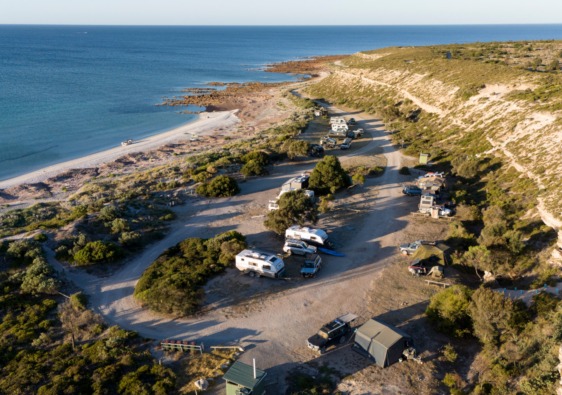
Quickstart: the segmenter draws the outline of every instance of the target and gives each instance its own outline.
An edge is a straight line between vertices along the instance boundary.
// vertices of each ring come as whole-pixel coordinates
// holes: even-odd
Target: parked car
[[[442,217],[448,217],[452,216],[453,212],[451,209],[441,206],[439,208],[439,216]]]
[[[348,335],[352,334],[351,322],[357,318],[355,314],[348,313],[322,326],[320,330],[314,335],[308,338],[307,343],[307,347],[321,354],[325,352],[328,347],[344,343]]]
[[[340,146],[340,149],[345,150],[345,149],[349,149],[351,145],[352,141],[352,139],[348,137],[349,138],[346,138]]]
[[[409,255],[415,253],[420,246],[423,245],[433,245],[437,244],[433,241],[418,240],[410,243],[401,244],[399,247],[400,252],[404,255]]]
[[[290,254],[288,255],[294,254],[298,255],[315,254],[317,253],[317,247],[310,245],[305,242],[301,240],[293,239],[286,239],[283,249],[284,252]]]
[[[406,255],[414,254],[421,245],[421,241],[413,241],[415,242],[403,244],[399,247],[401,254]]]
[[[327,148],[333,148],[336,146],[337,142],[338,141],[334,138],[327,136],[323,136],[320,141],[320,145]]]
[[[309,254],[311,255],[306,255],[305,259],[302,264],[300,272],[303,278],[310,278],[314,277],[321,267],[322,260],[320,256],[316,254]]]
[[[356,120],[354,118],[350,118],[348,122],[348,125],[352,126],[356,124]]]
[[[422,194],[422,189],[414,185],[407,185],[403,187],[402,193],[408,196],[421,196]]]
[[[308,151],[309,156],[316,157],[322,157],[324,154],[324,147],[318,144],[311,144]]]
[[[411,264],[408,269],[413,275],[426,275],[431,268],[432,265],[429,260],[425,259],[421,260],[419,259],[415,259]]]

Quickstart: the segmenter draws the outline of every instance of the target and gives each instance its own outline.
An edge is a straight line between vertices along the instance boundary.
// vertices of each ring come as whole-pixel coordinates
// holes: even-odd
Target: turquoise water
[[[283,27],[128,27],[74,26],[5,26],[0,26],[0,180],[115,146],[125,139],[137,139],[175,127],[194,119],[193,115],[182,114],[178,108],[157,106],[164,98],[179,94],[183,88],[204,86],[209,82],[282,81],[293,77],[261,71],[266,64],[318,55],[343,54],[389,46],[515,40],[562,39],[562,25],[429,26]]]

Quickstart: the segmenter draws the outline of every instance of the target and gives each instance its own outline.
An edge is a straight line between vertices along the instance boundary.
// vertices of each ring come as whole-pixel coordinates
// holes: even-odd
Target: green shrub
[[[426,311],[428,318],[435,326],[439,330],[445,333],[453,334],[458,337],[463,337],[470,333],[472,324],[469,309],[471,292],[469,288],[461,285],[455,285],[443,290],[432,296],[428,307]]]
[[[80,266],[103,262],[111,262],[116,260],[121,257],[121,252],[117,246],[113,243],[100,241],[89,242],[81,249],[74,254],[74,260],[77,265]]]
[[[39,233],[37,233],[33,238],[35,241],[40,242],[44,242],[48,240],[48,239],[47,235],[41,232]]]
[[[227,197],[236,195],[240,190],[237,183],[233,178],[224,175],[220,175],[210,180],[212,181],[197,186],[196,190],[197,194],[208,197]]]
[[[246,177],[251,176],[258,176],[262,175],[267,174],[267,172],[264,166],[259,164],[260,163],[252,159],[247,162],[246,163],[240,170],[240,173]]]
[[[268,154],[262,151],[253,151],[251,152],[246,154],[241,157],[242,161],[247,164],[247,163],[251,161],[255,162],[259,166],[263,167],[269,164],[269,158]]]
[[[411,174],[409,168],[406,166],[404,166],[399,169],[399,174],[404,175],[409,175]]]
[[[300,156],[308,156],[309,143],[303,140],[290,139],[286,141],[283,145],[282,150],[286,153],[288,158],[292,160],[293,159]]]
[[[309,187],[314,190],[317,194],[322,195],[329,193],[334,193],[338,190],[351,184],[350,178],[341,165],[337,157],[330,155],[326,156],[317,163],[310,176],[309,183]]]
[[[156,311],[177,316],[184,316],[192,314],[197,310],[202,296],[202,286],[213,276],[224,271],[238,253],[246,247],[245,237],[234,230],[218,235],[212,239],[207,240],[196,238],[187,239],[166,251],[151,264],[142,275],[135,288],[134,295],[144,305]]]
[[[284,234],[285,230],[294,224],[303,225],[308,222],[315,223],[317,220],[317,211],[314,204],[303,190],[298,190],[289,192],[283,194],[279,200],[279,209],[271,211],[268,214],[264,224],[267,228],[278,234]]]

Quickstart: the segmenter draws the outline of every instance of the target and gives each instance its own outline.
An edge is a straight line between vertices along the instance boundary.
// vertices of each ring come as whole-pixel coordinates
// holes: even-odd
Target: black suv
[[[314,335],[308,338],[307,343],[307,347],[321,354],[325,352],[328,347],[338,344],[342,344],[346,341],[346,336],[352,332],[352,329],[350,323],[358,317],[354,314],[348,313],[326,324]]]

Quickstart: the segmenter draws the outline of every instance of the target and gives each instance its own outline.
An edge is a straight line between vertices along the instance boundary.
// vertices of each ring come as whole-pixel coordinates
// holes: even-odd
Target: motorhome
[[[327,248],[331,248],[332,245],[329,239],[327,234],[324,230],[307,227],[303,227],[296,225],[290,227],[286,230],[285,235],[286,239],[293,239],[302,240],[310,244],[318,246]]]
[[[275,278],[281,278],[284,274],[285,268],[284,261],[279,257],[273,253],[256,250],[251,250],[247,249],[242,251],[236,256],[235,265],[237,269],[253,277],[256,276],[260,277],[261,276]]]

